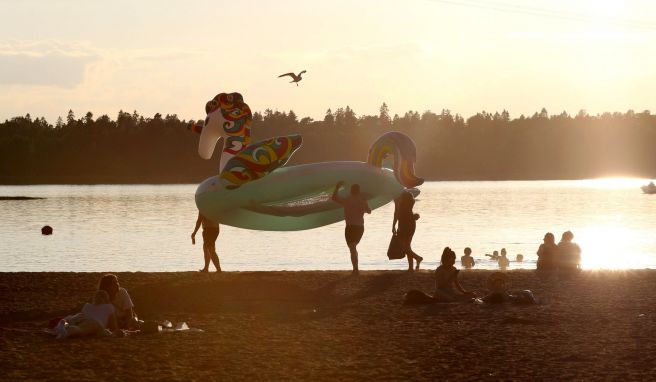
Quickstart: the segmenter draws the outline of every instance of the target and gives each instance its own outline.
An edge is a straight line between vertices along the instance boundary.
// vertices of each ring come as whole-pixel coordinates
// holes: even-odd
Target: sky
[[[288,0],[254,1],[168,1],[0,0],[0,120],[22,115],[43,116],[52,123],[72,109],[79,119],[89,110],[97,117],[105,113],[115,120],[119,109],[151,117],[154,113],[176,114],[182,119],[204,119],[204,104],[220,92],[241,92],[252,110],[293,110],[298,116],[322,119],[327,109],[349,106],[359,115],[376,115],[384,101],[392,113],[449,109],[466,117],[481,111],[508,110],[513,118],[545,108],[553,115],[564,111],[575,114],[583,108],[590,113],[656,110],[656,2],[632,0],[555,0],[549,1],[489,0],[318,1]],[[298,87],[278,74],[307,70]]]

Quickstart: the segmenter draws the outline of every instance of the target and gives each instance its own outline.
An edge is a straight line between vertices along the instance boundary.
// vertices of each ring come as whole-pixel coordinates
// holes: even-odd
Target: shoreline
[[[360,276],[350,276],[348,271],[258,271],[199,274],[195,272],[117,272],[120,284],[129,291],[142,320],[187,322],[190,327],[204,330],[200,333],[143,334],[121,338],[87,338],[59,341],[38,332],[50,318],[71,313],[91,298],[101,272],[0,272],[0,339],[1,379],[6,380],[39,379],[66,380],[126,379],[131,380],[194,380],[198,379],[261,380],[433,380],[438,377],[453,380],[488,379],[653,379],[656,375],[656,298],[651,290],[656,283],[656,270],[623,270],[587,271],[566,280],[554,275],[539,278],[533,270],[508,270],[510,290],[531,289],[540,303],[533,306],[458,304],[402,305],[404,292],[412,288],[432,293],[433,271],[361,271]],[[461,272],[460,282],[467,289],[484,289],[486,277],[494,271],[477,269]]]

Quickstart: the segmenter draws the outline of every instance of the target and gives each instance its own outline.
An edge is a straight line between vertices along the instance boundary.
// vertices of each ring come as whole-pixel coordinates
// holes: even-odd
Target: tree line
[[[625,176],[656,177],[656,116],[647,111],[590,115],[583,110],[573,116],[566,113],[550,114],[544,109],[531,115],[512,119],[507,111],[491,113],[482,111],[466,119],[445,109],[441,113],[409,111],[402,115],[390,116],[388,105],[382,104],[378,115],[357,115],[349,106],[327,111],[322,121],[298,117],[295,113],[268,109],[253,114],[252,135],[254,141],[272,136],[299,133],[303,136],[303,145],[294,155],[288,165],[335,160],[366,160],[368,148],[381,133],[394,130],[403,132],[413,138],[417,147],[416,174],[429,180],[506,180],[573,179],[607,176]],[[42,117],[33,119],[30,115],[15,117],[0,123],[0,184],[85,184],[108,183],[196,183],[218,172],[218,155],[207,162],[197,156],[198,136],[186,129],[192,121],[181,120],[174,114],[163,115],[158,113],[151,117],[120,111],[114,120],[105,114],[97,118],[89,111],[80,119],[70,110],[65,119],[59,118],[53,126]]]

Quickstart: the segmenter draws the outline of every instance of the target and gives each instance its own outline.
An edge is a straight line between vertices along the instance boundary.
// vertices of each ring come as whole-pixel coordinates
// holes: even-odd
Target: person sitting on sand
[[[509,267],[510,263],[509,259],[507,257],[507,253],[505,248],[501,248],[501,255],[498,259],[498,265],[501,270],[505,270]]]
[[[411,247],[412,241],[416,228],[416,222],[419,218],[419,214],[413,212],[413,207],[415,203],[414,197],[409,191],[404,191],[399,197],[394,200],[395,206],[392,230],[393,234],[396,235],[402,246],[404,252],[407,256],[409,271],[413,271],[413,260],[417,260],[415,269],[419,269],[423,258],[414,252]],[[398,221],[398,231],[396,227]]]
[[[471,248],[467,247],[464,250],[464,254],[461,258],[461,266],[467,269],[470,269],[475,266],[475,262],[473,257],[471,255],[472,252]]]
[[[456,253],[448,247],[445,247],[441,257],[441,265],[436,268],[435,275],[435,292],[433,296],[433,299],[438,302],[451,302],[468,300],[475,297],[474,292],[469,292],[463,289],[458,280],[459,270],[454,266],[456,257]]]
[[[115,309],[117,324],[120,329],[134,329],[137,324],[137,317],[134,312],[134,305],[126,289],[120,286],[116,275],[112,274],[106,274],[99,281],[98,289],[107,292],[110,301]]]
[[[195,236],[201,225],[203,229],[202,235],[203,239],[204,267],[198,271],[201,272],[208,272],[210,260],[211,260],[216,269],[217,272],[221,272],[220,262],[216,250],[216,240],[219,236],[220,228],[219,224],[205,217],[199,212],[194,230],[191,235],[192,245],[195,245]]]
[[[578,271],[580,270],[581,256],[581,250],[577,243],[572,242],[574,236],[571,231],[567,231],[562,234],[561,242],[558,245],[559,256],[558,261],[558,266],[559,270],[567,272]]]
[[[114,305],[110,303],[108,292],[99,289],[95,294],[92,304],[86,303],[83,307],[80,313],[61,320],[55,328],[57,335],[57,339],[70,338],[95,335],[99,334],[108,328],[114,332],[117,328],[117,324]]]
[[[537,253],[538,259],[536,268],[540,271],[550,270],[554,270],[556,267],[556,263],[558,255],[558,247],[555,242],[555,236],[550,232],[545,234],[543,240],[543,244],[540,245]]]

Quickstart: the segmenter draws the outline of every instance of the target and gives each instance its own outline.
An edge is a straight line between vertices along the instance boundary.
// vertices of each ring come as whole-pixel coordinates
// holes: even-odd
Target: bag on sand
[[[434,298],[421,291],[413,289],[407,292],[404,296],[404,300],[403,305],[411,305],[430,304],[436,302]]]
[[[388,249],[387,254],[387,255],[390,260],[395,259],[401,259],[405,257],[405,254],[402,247],[401,242],[398,236],[399,235],[392,235]]]

